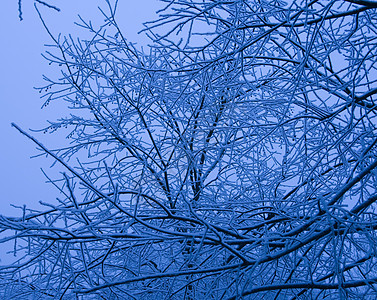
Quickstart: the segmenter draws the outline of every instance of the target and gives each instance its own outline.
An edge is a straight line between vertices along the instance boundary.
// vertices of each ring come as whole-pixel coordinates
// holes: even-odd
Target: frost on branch
[[[34,5],[38,4],[37,3],[43,6],[45,6],[56,11],[60,11],[60,9],[56,6],[51,4],[46,1],[38,0],[34,0]],[[23,13],[22,0],[18,0],[18,16],[20,21],[24,20],[23,19]]]
[[[356,299],[376,297],[377,274],[376,269],[377,132],[376,9],[369,1],[294,1],[290,4],[279,1],[213,1],[169,0],[159,19],[147,24],[146,33],[150,36],[152,45],[145,53],[127,42],[116,22],[114,10],[109,6],[105,23],[99,29],[83,21],[82,26],[92,33],[92,39],[54,38],[55,46],[45,57],[62,72],[60,78],[48,78],[46,87],[41,88],[46,103],[65,102],[71,113],[50,123],[45,132],[61,131],[66,134],[69,142],[64,148],[52,149],[15,125],[17,129],[67,170],[61,179],[50,180],[60,191],[59,201],[47,202],[45,211],[25,213],[22,218],[0,217],[3,244],[13,242],[18,261],[0,268],[1,289],[4,295],[16,297],[20,294],[48,298],[159,299],[239,299],[243,297],[270,299]]]

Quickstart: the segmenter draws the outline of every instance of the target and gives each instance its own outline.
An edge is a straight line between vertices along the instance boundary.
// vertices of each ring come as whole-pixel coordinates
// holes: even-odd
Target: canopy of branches
[[[28,133],[14,125],[22,134],[37,144],[42,153],[51,156],[67,170],[62,178],[49,180],[60,192],[59,200],[46,203],[46,210],[37,212],[25,209],[22,217],[0,217],[1,243],[13,243],[17,261],[0,267],[0,295],[19,299],[50,299],[371,299],[377,296],[377,217],[376,213],[377,187],[377,2],[367,0],[259,1],[255,0],[161,0],[166,3],[158,20],[146,24],[145,33],[151,37],[151,46],[144,52],[127,42],[116,21],[116,3],[108,2],[104,9],[105,23],[98,29],[83,20],[81,25],[93,35],[88,41],[52,37],[54,49],[46,53],[46,59],[62,71],[60,78],[49,78],[41,90],[46,105],[57,101],[66,103],[71,113],[45,127],[44,132],[63,131],[70,142],[58,149],[50,149]]]

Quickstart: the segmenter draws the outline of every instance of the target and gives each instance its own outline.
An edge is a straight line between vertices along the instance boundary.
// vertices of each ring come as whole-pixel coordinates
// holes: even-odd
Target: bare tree
[[[145,54],[126,40],[116,22],[114,5],[109,5],[105,23],[99,29],[83,21],[82,26],[92,33],[92,40],[54,39],[55,51],[47,52],[46,58],[61,68],[61,78],[48,80],[41,90],[46,102],[65,101],[71,111],[70,115],[50,123],[45,132],[64,131],[71,142],[66,147],[50,149],[16,125],[17,130],[37,144],[41,152],[52,157],[67,170],[60,180],[49,179],[60,191],[59,201],[48,203],[45,211],[36,212],[25,209],[21,218],[0,217],[2,242],[14,242],[14,251],[21,257],[15,264],[0,267],[3,294],[16,298],[19,293],[41,298],[82,299],[246,299],[318,299],[371,299],[377,296],[376,202],[377,198],[377,111],[376,107],[377,81],[377,14],[375,1],[272,1],[238,0],[224,1],[164,0],[166,7],[155,22],[148,23],[145,31],[151,38],[152,45]]]

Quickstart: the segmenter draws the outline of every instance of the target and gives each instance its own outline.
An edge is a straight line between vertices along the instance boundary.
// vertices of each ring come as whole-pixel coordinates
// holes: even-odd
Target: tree
[[[59,190],[61,195],[57,203],[46,203],[46,210],[38,212],[24,209],[22,218],[1,217],[2,242],[14,242],[14,251],[21,257],[14,264],[0,268],[4,294],[16,298],[18,292],[42,298],[85,299],[253,299],[257,296],[264,299],[371,299],[377,295],[376,228],[377,172],[376,61],[377,53],[376,3],[372,1],[266,1],[244,0],[224,1],[162,0],[167,3],[158,20],[148,23],[145,31],[150,36],[152,45],[146,54],[128,42],[122,34],[115,17],[116,4],[109,3],[105,23],[98,29],[83,20],[81,26],[93,34],[91,41],[52,37],[56,52],[47,52],[46,58],[61,69],[61,79],[48,79],[41,91],[46,102],[65,101],[72,112],[43,129],[47,133],[63,130],[71,143],[53,151],[16,125],[17,130],[37,144],[41,152],[52,157],[67,170],[61,179],[49,179]]]

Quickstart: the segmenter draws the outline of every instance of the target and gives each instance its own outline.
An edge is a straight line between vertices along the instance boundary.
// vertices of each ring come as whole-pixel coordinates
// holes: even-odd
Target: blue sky
[[[10,204],[21,206],[25,204],[29,207],[38,208],[38,201],[49,202],[59,195],[56,190],[45,183],[46,179],[40,170],[42,168],[53,177],[59,177],[59,168],[49,169],[52,161],[45,158],[38,158],[30,159],[31,156],[38,154],[32,142],[28,140],[11,127],[12,121],[24,129],[37,129],[43,127],[47,119],[53,119],[59,116],[59,107],[53,104],[42,110],[43,100],[39,99],[40,94],[32,87],[43,85],[42,74],[54,74],[57,70],[46,62],[41,55],[45,50],[44,44],[52,44],[43,27],[33,6],[33,1],[23,1],[23,21],[19,22],[17,0],[4,0],[0,12],[0,39],[1,43],[0,52],[1,62],[0,85],[0,131],[1,135],[0,158],[0,185],[1,195],[0,214],[7,215],[18,213]],[[72,23],[78,20],[78,13],[85,19],[91,20],[96,24],[101,24],[103,17],[99,11],[98,6],[105,7],[105,0],[56,0],[50,2],[61,8],[59,12],[39,6],[45,21],[54,34],[72,34],[76,36],[81,36],[85,33]],[[158,0],[121,0],[117,12],[119,24],[129,41],[133,41],[142,45],[147,43],[147,39],[137,34],[142,27],[142,23],[156,17],[155,13],[161,6]],[[55,135],[35,135],[48,147],[54,144]]]

